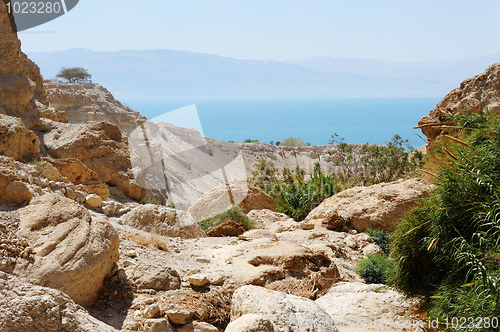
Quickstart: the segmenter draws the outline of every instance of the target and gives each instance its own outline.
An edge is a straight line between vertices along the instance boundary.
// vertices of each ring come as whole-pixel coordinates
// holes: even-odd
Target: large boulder
[[[431,110],[428,116],[424,116],[418,123],[423,133],[431,140],[435,138],[445,130],[441,128],[441,125],[447,124],[447,116],[457,114],[458,112],[468,110],[472,112],[478,112],[482,110],[486,107],[492,112],[500,112],[500,63],[496,63],[488,68],[485,72],[463,81],[460,85],[460,87],[453,90],[445,96],[445,98],[437,104],[435,109]]]
[[[19,181],[15,173],[11,169],[1,166],[0,167],[0,188],[3,188],[0,192],[0,204],[19,205],[23,204],[26,201],[30,201],[32,197],[30,192],[28,188],[25,183]]]
[[[146,204],[134,208],[120,219],[120,223],[134,227],[144,231],[170,237],[193,238],[206,237],[206,234],[187,212],[159,205],[150,204]]]
[[[203,195],[189,208],[188,212],[197,220],[204,219],[215,215],[229,208],[232,205],[231,196],[234,203],[240,206],[245,214],[253,210],[257,210],[266,209],[274,211],[275,207],[274,199],[257,186],[250,180],[250,179],[245,178],[233,180],[229,182],[229,189],[227,184],[222,184],[212,189]]]
[[[398,330],[403,328],[409,322],[416,324],[411,331],[417,326],[417,323],[424,324],[424,322],[419,320],[412,312],[417,307],[415,301],[407,299],[404,295],[381,284],[366,284],[358,282],[340,282],[333,286],[327,294],[315,301],[319,305],[333,318],[339,327],[354,328],[355,324],[359,324],[357,327],[361,329],[367,329],[371,326],[388,326]]]
[[[94,122],[87,124],[66,124],[46,121],[45,123],[49,130],[44,136],[44,142],[48,149],[49,153],[58,158],[74,158],[79,160],[89,168],[97,173],[100,181],[121,188],[126,196],[139,201],[143,199],[146,193],[144,189],[138,186],[129,173],[131,167],[129,155],[128,145],[122,141],[122,136],[120,130],[116,125],[106,122]]]
[[[126,272],[127,278],[133,282],[137,289],[151,289],[159,291],[179,289],[181,283],[179,275],[174,269],[168,267],[157,265],[151,262],[147,262],[150,264],[131,264],[124,268]]]
[[[12,157],[20,162],[27,157],[37,153],[40,151],[40,141],[34,132],[26,128],[20,119],[8,115],[0,114],[0,154],[5,156]]]
[[[27,277],[33,282],[40,285],[58,289],[69,295],[76,303],[83,304],[90,303],[96,298],[105,278],[118,259],[119,238],[117,233],[108,221],[100,217],[92,217],[88,211],[80,205],[71,200],[56,194],[47,194],[33,199],[28,206],[20,210],[20,223],[17,236],[28,243],[35,253],[34,262],[24,265],[16,265],[16,272]]]
[[[358,231],[362,232],[370,228],[382,228],[390,231],[394,231],[404,213],[408,212],[412,208],[418,204],[418,199],[428,197],[433,186],[423,179],[417,178],[411,179],[403,179],[387,183],[382,183],[367,187],[355,187],[341,192],[325,200],[306,217],[306,221],[310,221],[321,222],[323,226],[329,229],[337,231],[345,230],[352,227]]]
[[[231,322],[235,321],[239,318],[247,314],[255,314],[260,315],[271,322],[274,326],[274,332],[336,332],[338,331],[332,318],[317,304],[311,300],[271,290],[256,286],[248,285],[240,288],[236,290],[232,298],[231,317]]]
[[[30,332],[34,331],[57,332],[65,331],[70,332],[92,332],[97,331],[106,332],[117,331],[112,327],[107,325],[93,317],[80,306],[76,304],[64,293],[55,289],[34,285],[22,279],[6,273],[0,272],[0,331]]]

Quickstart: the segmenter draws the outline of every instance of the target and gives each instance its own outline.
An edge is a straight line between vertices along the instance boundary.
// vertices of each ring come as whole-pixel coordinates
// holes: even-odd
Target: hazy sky
[[[19,34],[25,51],[55,51],[79,47],[100,51],[112,51],[124,49],[169,49],[208,53],[244,59],[267,59],[271,60],[304,59],[316,56],[325,56],[349,58],[374,58],[402,62],[441,60],[448,60],[500,53],[500,24],[498,18],[500,11],[500,1],[496,0],[421,0],[415,1],[396,0],[222,0],[80,0],[79,4],[67,14],[51,22]]]

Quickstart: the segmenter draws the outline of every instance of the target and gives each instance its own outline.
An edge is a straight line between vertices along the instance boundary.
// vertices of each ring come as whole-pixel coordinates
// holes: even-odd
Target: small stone
[[[205,286],[205,285],[209,284],[209,280],[206,275],[202,274],[197,274],[193,275],[190,275],[188,279],[190,283],[194,286],[199,287]]]
[[[137,254],[135,250],[131,250],[129,251],[125,254],[129,257],[133,258],[137,257]]]
[[[170,323],[168,319],[162,318],[160,319],[150,319],[146,320],[145,325],[147,327],[147,331],[152,332],[175,332],[175,330]]]
[[[50,188],[54,188],[57,187],[57,183],[54,181],[49,181],[49,186]]]
[[[301,229],[306,230],[310,230],[314,229],[314,224],[307,222],[302,222],[298,225],[300,225]]]
[[[148,298],[144,300],[143,303],[147,304],[148,305],[155,303],[155,300],[152,298]]]
[[[219,285],[223,284],[224,280],[224,276],[221,274],[215,274],[210,277],[210,284],[215,285]]]
[[[75,191],[71,188],[67,187],[69,188],[66,188],[66,191],[65,196],[68,198],[72,199],[76,199],[77,196]]]
[[[194,260],[197,262],[202,263],[210,263],[210,259],[205,257],[198,257]]]
[[[182,325],[187,324],[192,318],[194,314],[191,312],[187,310],[169,310],[165,312],[165,314],[173,324],[177,324]]]
[[[353,249],[357,247],[357,243],[356,243],[355,239],[350,236],[351,237],[349,237],[345,239],[345,243],[348,247]]]
[[[126,270],[120,269],[117,272],[117,276],[119,281],[123,282],[127,280],[128,279],[125,271]]]
[[[99,196],[94,194],[91,194],[87,196],[86,195],[85,204],[88,206],[92,208],[98,208],[102,206],[102,200]]]
[[[127,260],[125,260],[122,265],[125,267],[127,267],[131,265],[134,265],[135,263],[131,261]]]
[[[160,312],[160,306],[159,308],[158,304],[154,304],[145,309],[145,310],[143,314],[144,317],[147,318],[153,318],[158,317]]]

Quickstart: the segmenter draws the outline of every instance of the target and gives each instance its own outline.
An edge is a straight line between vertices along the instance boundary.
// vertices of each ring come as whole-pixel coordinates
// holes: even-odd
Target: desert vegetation
[[[449,123],[446,127],[447,133],[432,142],[430,157],[425,172],[434,178],[437,187],[432,196],[403,219],[394,237],[391,256],[395,264],[395,271],[391,279],[391,283],[409,295],[422,295],[428,298],[432,316],[439,317],[443,321],[450,317],[455,317],[460,320],[481,319],[480,327],[472,330],[497,330],[498,322],[494,322],[500,311],[499,295],[500,265],[500,116],[486,111],[477,113],[464,112],[448,119]]]
[[[382,146],[365,144],[355,150],[353,145],[346,143],[335,134],[330,142],[332,149],[329,153],[335,160],[333,169],[323,170],[317,162],[312,173],[308,174],[298,166],[292,169],[286,167],[277,171],[272,162],[261,159],[257,168],[253,173],[253,180],[276,201],[276,210],[285,214],[298,221],[303,220],[311,210],[318,206],[323,200],[343,190],[359,185],[368,185],[395,180],[412,174],[422,165],[424,157],[422,153],[414,150],[408,145],[408,141],[397,135],[386,145]]]

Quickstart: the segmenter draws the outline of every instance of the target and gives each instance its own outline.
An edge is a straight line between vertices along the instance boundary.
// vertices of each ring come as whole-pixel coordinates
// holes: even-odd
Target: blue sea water
[[[410,141],[411,145],[416,148],[426,143],[417,134],[422,136],[421,131],[412,129],[422,117],[428,114],[442,98],[438,97],[424,97],[420,98],[180,98],[158,99],[122,99],[123,103],[150,119],[173,110],[195,104],[205,136],[227,141],[241,142],[247,139],[257,139],[261,142],[281,141],[290,136],[301,137],[312,145],[328,144],[332,134],[336,133],[348,143],[361,143],[384,144],[397,134]]]

